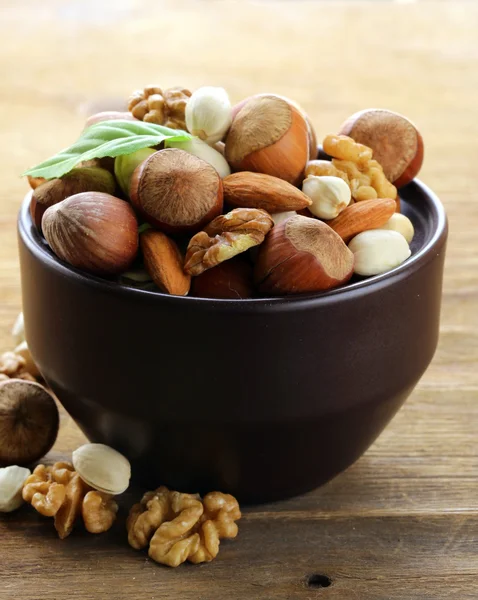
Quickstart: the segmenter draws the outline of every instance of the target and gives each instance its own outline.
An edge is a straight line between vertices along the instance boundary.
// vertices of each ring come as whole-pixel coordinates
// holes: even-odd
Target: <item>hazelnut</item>
[[[255,270],[255,280],[262,292],[275,295],[322,291],[336,287],[348,281],[353,273],[354,260],[353,255],[340,237],[326,224],[318,220],[298,215],[290,218],[274,227],[259,250]]]
[[[351,198],[351,192],[349,187],[343,179],[333,176],[319,176],[309,175],[304,181],[302,185],[303,192],[312,200],[312,204],[308,210],[315,216],[322,219],[334,219],[349,205]]]
[[[379,229],[396,231],[404,236],[404,237],[409,245],[413,239],[414,235],[414,227],[410,219],[404,215],[400,213],[394,213],[387,222],[380,226]]]
[[[241,104],[234,117],[225,142],[225,156],[234,171],[251,171],[276,176],[294,184],[300,183],[309,157],[309,128],[301,110],[283,98],[273,95],[260,95],[248,99]]]
[[[116,186],[115,180],[112,174],[107,170],[96,167],[83,167],[74,169],[62,177],[47,181],[34,189],[30,204],[30,213],[33,221],[39,230],[41,227],[41,222],[43,215],[47,208],[64,200],[68,197],[78,193],[92,191],[103,192],[109,194],[113,194]]]
[[[203,298],[230,299],[240,299],[251,298],[254,292],[253,277],[253,272],[251,264],[246,260],[238,256],[226,261],[225,261],[210,269],[205,271],[200,275],[193,279],[193,287],[191,295]]]
[[[0,466],[29,464],[43,457],[51,448],[56,440],[59,424],[59,416],[56,404],[52,396],[40,384],[17,379],[11,379],[0,383]]]
[[[0,468],[0,512],[11,512],[18,509],[23,503],[22,492],[23,486],[27,478],[31,475],[31,471],[27,468],[11,465],[4,468]]]
[[[223,188],[222,181],[217,171],[205,161],[183,150],[172,148],[156,152],[139,165],[134,171],[130,185],[131,202],[150,224],[167,233],[175,233],[196,232],[221,213],[223,205]]]
[[[375,229],[373,230],[364,231],[353,238],[349,244],[349,249],[353,252],[355,260],[354,272],[359,275],[366,276],[377,275],[391,270],[398,266],[411,256],[411,252],[405,237],[396,231],[390,230]]]
[[[422,165],[424,154],[423,139],[414,124],[405,117],[397,113],[383,109],[367,109],[354,114],[345,121],[340,129],[339,134],[348,136],[373,150],[373,157],[382,167],[386,178],[397,187],[402,187],[411,181],[418,173]]]
[[[111,195],[98,192],[84,192],[70,197],[62,202],[49,207],[43,216],[42,227],[46,240],[55,254],[61,259],[75,267],[96,274],[115,274],[126,270],[132,263],[138,251],[138,228],[136,218],[130,205],[124,201]]]

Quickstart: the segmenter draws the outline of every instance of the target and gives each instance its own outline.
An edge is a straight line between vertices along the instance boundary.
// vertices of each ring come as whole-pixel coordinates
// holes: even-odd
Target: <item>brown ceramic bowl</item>
[[[447,224],[444,210],[437,197],[417,180],[401,191],[403,212],[411,218],[416,229],[410,260],[392,271],[327,293],[284,298],[241,300],[215,300],[171,296],[125,287],[75,270],[55,257],[33,227],[26,200],[19,215],[19,238],[26,336],[33,356],[48,383],[90,440],[106,443],[125,453],[132,463],[134,476],[151,489],[163,484],[188,492],[219,490],[235,494],[241,501],[254,502],[281,499],[319,486],[351,465],[370,446],[407,398],[430,363],[437,345]]]

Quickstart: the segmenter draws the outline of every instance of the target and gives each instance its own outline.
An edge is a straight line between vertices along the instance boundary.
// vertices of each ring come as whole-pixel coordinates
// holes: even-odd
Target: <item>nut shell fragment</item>
[[[129,462],[122,454],[110,447],[105,445],[92,443],[83,445],[74,451],[72,455],[73,464],[75,469],[84,482],[96,490],[113,495],[118,495],[124,492],[128,488],[131,475],[131,467]]]

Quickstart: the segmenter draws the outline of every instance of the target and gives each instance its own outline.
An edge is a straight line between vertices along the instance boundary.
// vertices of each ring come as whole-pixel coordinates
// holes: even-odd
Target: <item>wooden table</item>
[[[359,462],[324,488],[290,501],[246,510],[237,541],[224,543],[217,561],[200,567],[163,568],[127,546],[123,517],[134,496],[123,499],[121,518],[110,532],[99,537],[77,530],[65,541],[57,540],[51,523],[27,508],[0,519],[0,599],[5,600],[196,598],[206,600],[241,599],[414,600],[455,598],[461,600],[478,598],[478,256],[478,196],[476,189],[478,162],[478,6],[471,2],[257,2],[253,4],[206,1],[118,0],[114,3],[89,0],[51,1],[4,0],[0,9],[0,153],[3,181],[0,191],[0,348],[10,348],[9,329],[21,306],[15,226],[15,217],[26,187],[18,173],[72,142],[82,127],[86,113],[118,107],[131,90],[153,81],[166,86],[180,84],[193,88],[203,84],[223,85],[235,101],[255,92],[272,91],[287,95],[304,104],[321,136],[336,129],[345,117],[362,108],[380,105],[402,112],[417,122],[426,142],[426,158],[421,177],[439,194],[448,211],[451,229],[444,289],[440,345],[432,365],[392,424]],[[84,438],[63,411],[60,437],[50,458],[66,457]]]

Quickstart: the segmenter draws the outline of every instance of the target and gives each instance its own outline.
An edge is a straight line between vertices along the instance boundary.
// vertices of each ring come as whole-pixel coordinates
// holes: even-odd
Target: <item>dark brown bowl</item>
[[[285,298],[241,300],[215,300],[171,296],[125,287],[80,272],[57,260],[33,227],[26,200],[19,215],[19,240],[26,335],[33,356],[49,384],[89,439],[116,447],[132,460],[134,476],[151,489],[163,484],[188,492],[218,490],[235,494],[241,501],[254,502],[281,499],[319,486],[352,464],[370,446],[406,399],[430,363],[437,345],[447,225],[443,208],[437,197],[417,180],[401,190],[403,211],[412,219],[416,229],[410,260],[392,271],[327,293]]]

